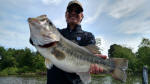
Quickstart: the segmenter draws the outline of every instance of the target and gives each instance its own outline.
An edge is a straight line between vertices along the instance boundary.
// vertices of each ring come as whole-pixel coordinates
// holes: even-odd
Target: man
[[[84,31],[81,29],[81,25],[80,24],[84,16],[83,15],[83,8],[81,4],[81,3],[76,0],[72,0],[74,1],[70,1],[67,7],[66,13],[65,16],[67,24],[67,28],[59,30],[62,35],[66,38],[72,41],[81,46],[86,46],[91,44],[95,44],[95,38],[92,34],[92,33]],[[48,69],[47,76],[47,84],[82,84],[81,80],[80,80],[79,76],[74,73],[71,73],[65,72],[59,69],[55,66],[53,66],[49,71]],[[91,73],[98,73],[103,71],[103,69],[99,67],[95,64],[92,64],[91,67],[92,68],[88,71]],[[101,58],[106,58],[106,56],[98,55],[97,56],[103,57]]]

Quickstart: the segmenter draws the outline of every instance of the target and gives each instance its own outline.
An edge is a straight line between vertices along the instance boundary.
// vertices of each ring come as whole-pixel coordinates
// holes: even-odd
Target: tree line
[[[44,59],[43,56],[42,56],[37,52],[32,52],[29,48],[21,49],[15,49],[11,48],[5,49],[5,48],[1,46],[0,49],[0,54],[1,58],[0,63],[0,75],[7,75],[26,73],[30,73],[34,72],[33,73],[37,72],[38,73],[42,72],[46,72],[46,68],[44,63]]]
[[[38,52],[34,52],[29,49],[30,48],[20,49],[15,49],[11,48],[5,49],[4,47],[0,46],[0,75],[20,74],[25,73],[37,73],[46,72],[46,68],[44,62],[44,57],[39,54]],[[123,58],[127,58],[129,61],[129,66],[128,70],[129,72],[133,72],[138,73],[136,72],[141,72],[144,65],[147,65],[149,70],[150,70],[150,40],[146,38],[143,38],[140,44],[137,52],[135,53],[132,52],[132,49],[116,44],[111,45],[109,50],[108,51],[108,55],[111,59],[112,57]],[[98,44],[96,45],[100,45],[101,44],[100,39],[98,39]]]

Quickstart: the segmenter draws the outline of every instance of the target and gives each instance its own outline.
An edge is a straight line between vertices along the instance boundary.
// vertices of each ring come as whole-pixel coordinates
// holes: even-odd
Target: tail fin
[[[113,61],[115,65],[115,69],[113,70],[112,75],[114,78],[119,80],[123,82],[126,82],[127,75],[126,74],[126,70],[128,67],[128,60],[124,58],[112,58]]]

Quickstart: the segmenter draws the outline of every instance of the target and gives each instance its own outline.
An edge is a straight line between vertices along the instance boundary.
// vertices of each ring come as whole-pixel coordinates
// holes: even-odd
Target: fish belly
[[[90,68],[90,63],[87,62],[76,58],[73,56],[69,56],[67,53],[65,59],[61,60],[59,60],[52,54],[51,53],[51,48],[47,49],[48,48],[41,48],[37,46],[36,47],[36,48],[42,55],[43,56],[51,61],[52,63],[53,64],[57,67],[64,71],[72,73],[79,72],[88,72]]]
[[[53,56],[50,58],[53,64],[62,70],[68,72],[72,73],[79,72],[88,72],[90,68],[90,64],[78,59],[72,58],[71,60],[71,56],[69,59],[69,56],[65,56],[67,57],[63,60],[58,60]]]

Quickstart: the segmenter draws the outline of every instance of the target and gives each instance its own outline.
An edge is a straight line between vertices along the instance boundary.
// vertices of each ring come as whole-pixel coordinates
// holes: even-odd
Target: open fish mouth
[[[28,18],[28,21],[29,25],[33,25],[36,26],[34,25],[38,26],[36,25],[40,26],[36,28],[43,27],[39,20],[35,18]],[[30,28],[32,28],[31,26]]]
[[[28,18],[27,20],[29,24],[30,32],[30,43],[33,45],[43,47],[48,47],[52,46],[57,43],[58,43],[59,39],[59,37],[56,31],[58,31],[53,28],[54,27],[51,21],[49,20],[48,19],[46,15],[44,15],[34,18]]]
[[[47,48],[55,45],[60,41],[54,41],[54,40],[50,42],[44,43],[39,42],[41,41],[33,40],[30,38],[30,43],[35,46],[36,45],[37,46]]]
[[[57,44],[59,42],[57,41],[53,41],[55,42],[51,42],[47,44],[41,45],[37,45],[40,47],[46,48],[51,47]]]
[[[31,24],[33,24],[33,21],[35,24],[35,22],[40,24],[39,20],[38,20],[35,18],[28,18],[28,22]]]

